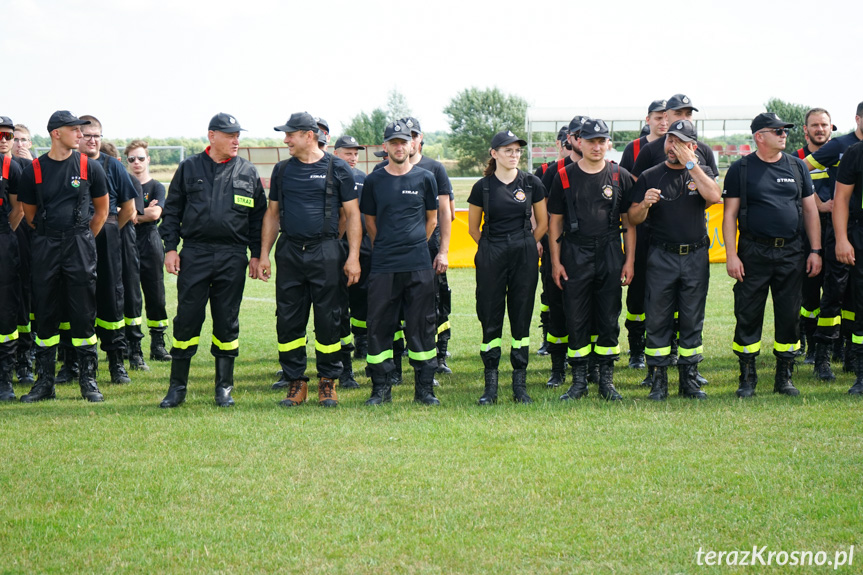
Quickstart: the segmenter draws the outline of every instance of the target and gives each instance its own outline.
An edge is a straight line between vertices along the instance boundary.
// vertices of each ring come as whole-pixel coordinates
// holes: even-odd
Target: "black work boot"
[[[588,361],[588,365],[587,380],[589,383],[598,384],[600,381],[600,371],[599,366],[594,356],[590,354]]]
[[[745,398],[754,396],[757,383],[756,360],[756,356],[739,356],[739,367],[740,371],[739,380],[739,386],[736,391],[736,395],[741,398]]]
[[[560,396],[560,401],[565,401],[579,399],[588,395],[587,376],[588,367],[587,363],[583,361],[572,365],[572,376],[571,385],[565,394]]]
[[[550,351],[549,351],[548,330],[543,326],[542,335],[542,342],[541,346],[537,349],[537,355],[541,356],[545,356],[549,355]]]
[[[678,392],[679,396],[684,397],[701,400],[707,398],[706,393],[701,390],[696,378],[697,370],[697,364],[690,364],[684,365],[678,364],[679,382],[679,387]]]
[[[72,348],[61,345],[59,347],[59,354],[62,364],[60,369],[56,376],[54,383],[58,384],[66,384],[77,380],[79,375],[79,369],[76,351]],[[54,369],[52,365],[52,371]]]
[[[108,357],[110,376],[111,374],[111,383],[116,384],[127,384],[132,383],[124,366],[123,359],[123,349],[114,349],[106,352]]]
[[[630,332],[628,338],[630,350],[629,353],[629,367],[633,369],[641,369],[645,368],[645,339],[643,334],[634,333]]]
[[[599,364],[600,377],[599,384],[599,395],[604,399],[611,401],[621,400],[622,396],[618,393],[613,384],[613,373],[614,367],[613,362],[604,362]]]
[[[356,389],[360,387],[360,384],[356,381],[352,367],[352,359],[350,351],[343,351],[341,355],[341,359],[343,366],[342,372],[339,377],[339,387],[345,389]]]
[[[444,351],[442,355],[439,351],[437,358],[437,366],[435,372],[439,374],[451,374],[453,373],[451,369],[447,364],[446,357],[446,352]]]
[[[82,397],[90,402],[102,402],[104,399],[96,383],[96,376],[98,365],[98,357],[95,351],[91,351],[86,349],[78,349],[77,351],[80,374],[79,377],[79,384]]]
[[[819,341],[815,343],[815,355],[814,374],[817,379],[824,381],[831,381],[835,380],[835,376],[832,371],[830,364],[830,344]]]
[[[554,388],[561,386],[565,382],[566,350],[554,350],[550,353],[551,359],[551,373],[547,383],[547,387]]]
[[[16,353],[16,372],[19,384],[33,385],[34,379],[32,368],[32,363],[28,349],[19,348]]]
[[[667,399],[668,395],[668,391],[667,366],[650,366],[653,373],[651,381],[651,390],[647,397],[651,400],[656,401],[663,401]]]
[[[420,369],[415,369],[415,396],[414,401],[425,405],[436,406],[441,404],[434,394],[434,385],[433,381],[435,372],[434,368],[425,367]]]
[[[844,344],[843,363],[843,371],[846,373],[856,373],[856,365],[855,367],[856,355],[852,346],[852,341],[847,337]]]
[[[795,363],[793,358],[790,359],[777,357],[774,385],[774,393],[778,393],[790,396],[795,396],[799,395],[799,390],[793,385],[792,378],[792,374]]]
[[[394,361],[395,369],[388,373],[389,381],[389,386],[397,386],[403,384],[402,361],[401,357],[394,357]]]
[[[355,348],[353,354],[353,358],[361,360],[365,360],[368,350],[368,336],[365,334],[355,334],[354,338],[354,342]]]
[[[843,361],[843,353],[844,339],[841,335],[832,342],[832,361],[839,362]]]
[[[516,403],[520,403],[529,404],[533,402],[526,390],[526,369],[518,369],[513,371],[512,378],[513,398]]]
[[[805,354],[803,364],[812,365],[815,361],[815,352],[816,342],[815,335],[817,328],[817,320],[813,318],[803,318],[803,323],[801,327],[801,342],[806,342],[801,344],[801,355]],[[806,345],[805,349],[802,348]]]
[[[140,340],[129,340],[128,344],[129,348],[129,367],[131,370],[150,371],[150,367],[146,364],[144,359]]]
[[[10,355],[9,357],[0,359],[0,401],[15,401],[16,397],[14,393],[12,377],[13,377],[13,365],[15,361],[15,357]]]
[[[485,385],[483,394],[478,401],[478,405],[491,405],[497,402],[498,382],[498,369],[490,369],[486,368],[484,371],[484,379]]]
[[[695,365],[694,376],[695,383],[700,387],[704,386],[708,384],[708,380],[699,372],[697,363]]]
[[[160,404],[160,408],[173,408],[183,403],[186,397],[187,385],[190,368],[191,358],[174,358],[172,360],[169,389],[164,399]]]
[[[372,392],[370,398],[366,400],[365,405],[380,405],[384,403],[391,403],[392,399],[391,390],[391,380],[388,374],[372,374],[371,378],[372,386]]]
[[[647,374],[643,380],[639,383],[640,386],[645,387],[650,387],[652,388],[655,371],[655,366],[648,366]]]
[[[849,394],[854,395],[863,395],[863,349],[856,352],[855,357],[856,380],[853,386],[848,391]]]
[[[230,407],[234,405],[234,401],[231,395],[234,385],[234,368],[235,358],[228,356],[215,356],[215,402],[220,407]]]
[[[40,401],[44,399],[55,399],[55,380],[54,375],[56,351],[56,345],[49,348],[38,348],[36,356],[36,366],[37,378],[33,387],[28,394],[21,397],[20,402],[29,403]]]
[[[164,328],[150,330],[151,341],[150,354],[150,359],[156,361],[171,361],[172,357],[168,352],[165,346],[164,333]]]

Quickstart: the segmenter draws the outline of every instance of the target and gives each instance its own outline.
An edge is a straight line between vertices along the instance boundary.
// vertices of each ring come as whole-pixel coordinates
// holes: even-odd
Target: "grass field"
[[[534,405],[514,405],[505,385],[498,405],[484,409],[475,404],[483,389],[479,354],[480,332],[473,305],[474,270],[450,271],[454,295],[452,376],[441,376],[439,409],[414,405],[410,384],[395,388],[393,404],[372,409],[362,405],[371,390],[367,378],[358,376],[362,389],[342,392],[338,409],[322,409],[313,403],[287,410],[276,405],[284,393],[269,390],[277,369],[273,285],[249,281],[241,315],[241,346],[233,410],[218,409],[213,402],[212,358],[204,347],[194,360],[188,402],[174,411],[157,408],[167,386],[169,365],[151,363],[151,373],[133,373],[133,385],[102,384],[105,404],[82,402],[76,386],[58,386],[58,401],[0,405],[4,441],[0,445],[0,573],[267,573],[544,573],[631,574],[700,573],[696,552],[744,550],[765,546],[772,551],[825,551],[827,558],[860,544],[863,509],[861,402],[845,394],[854,377],[839,372],[836,383],[816,383],[807,365],[794,374],[800,398],[772,395],[773,356],[760,356],[758,396],[746,402],[736,399],[736,362],[730,350],[733,325],[731,282],[721,265],[713,265],[705,340],[708,401],[696,402],[673,397],[659,405],[646,400],[647,390],[637,385],[645,373],[618,365],[617,385],[626,400],[611,405],[600,400],[593,385],[590,396],[578,402],[558,402],[559,391],[544,388],[550,361],[532,354],[527,380]],[[832,572],[833,567],[712,567],[710,573]],[[841,566],[839,573],[861,573],[859,551],[852,566]],[[772,329],[766,329],[763,348],[772,348]],[[168,294],[174,308],[175,281],[169,277]],[[210,340],[207,324],[200,341]],[[99,382],[108,380],[104,364]],[[541,333],[533,329],[534,348]]]

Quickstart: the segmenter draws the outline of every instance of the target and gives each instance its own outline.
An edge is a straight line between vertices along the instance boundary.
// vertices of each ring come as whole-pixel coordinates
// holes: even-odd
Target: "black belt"
[[[106,218],[106,222],[111,222],[116,223],[118,222],[118,218],[117,214],[115,214],[109,213]]]
[[[565,233],[563,236],[564,239],[577,245],[590,247],[594,247],[606,244],[607,243],[615,238],[619,238],[621,232],[617,230],[603,235],[595,236],[588,236],[577,234]]]
[[[666,251],[680,255],[686,255],[695,250],[708,246],[710,242],[709,238],[706,236],[694,243],[688,244],[671,244],[658,241],[651,239],[651,245],[655,246]]]
[[[744,238],[760,244],[776,248],[781,248],[799,239],[799,236],[788,238],[766,238],[755,236],[747,232],[741,232],[740,237]]]
[[[61,230],[50,228],[43,228],[41,229],[37,228],[34,232],[36,235],[44,237],[60,239],[70,238],[76,236],[84,234],[90,230],[89,226],[73,228],[70,229]]]
[[[287,242],[297,247],[300,247],[304,251],[308,248],[319,245],[325,241],[334,240],[338,240],[337,236],[329,236],[307,239],[292,238],[287,236],[283,236]]]
[[[493,234],[483,233],[481,236],[491,240],[505,240],[522,239],[532,235],[532,231],[520,230],[520,231],[507,234]]]

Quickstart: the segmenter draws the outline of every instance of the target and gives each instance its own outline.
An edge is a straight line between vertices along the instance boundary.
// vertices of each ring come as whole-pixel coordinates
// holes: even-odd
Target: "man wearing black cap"
[[[696,366],[702,359],[702,332],[709,281],[709,242],[704,215],[706,207],[721,200],[721,191],[708,167],[697,164],[695,154],[697,135],[693,124],[687,120],[681,120],[671,125],[665,138],[666,162],[645,171],[636,183],[632,196],[633,205],[628,209],[630,224],[638,224],[646,220],[650,222],[650,245],[643,270],[646,275],[646,345],[647,363],[655,369],[649,399],[663,401],[668,397],[667,369],[671,362],[671,343],[674,338],[674,315],[679,309],[679,396],[701,399],[707,398],[695,378]]]
[[[551,371],[547,384],[548,388],[558,387],[565,382],[567,348],[568,338],[562,291],[552,277],[552,266],[550,242],[558,242],[558,237],[550,236],[551,228],[541,242],[541,266],[540,271],[543,289],[548,307],[547,320],[543,322],[545,327],[544,340],[547,352],[551,357]],[[555,177],[573,163],[580,161],[582,157],[579,138],[583,123],[589,118],[585,116],[577,115],[572,118],[567,129],[567,142],[565,146],[569,153],[566,157],[560,160],[542,176],[543,187],[550,192]],[[541,309],[541,317],[544,310]]]
[[[635,239],[634,227],[628,225],[626,210],[631,204],[630,196],[633,180],[628,172],[605,160],[610,133],[606,123],[598,119],[587,119],[582,126],[578,141],[584,158],[561,171],[555,176],[549,196],[548,209],[551,216],[549,233],[554,282],[562,289],[568,339],[568,356],[572,369],[572,385],[560,400],[577,399],[587,395],[588,357],[594,354],[599,371],[599,394],[605,400],[621,400],[613,384],[613,364],[619,354],[618,340],[622,290],[632,280]],[[620,243],[621,227],[625,230],[623,252]],[[597,330],[596,340],[592,344],[591,329]]]
[[[836,185],[833,212],[833,223],[836,239],[836,258],[842,263],[850,266],[853,277],[852,285],[854,290],[855,315],[859,318],[863,312],[863,267],[856,265],[856,255],[863,252],[863,143],[857,143],[848,148],[843,155],[836,178]],[[856,377],[854,384],[847,393],[854,395],[863,395],[863,325],[859,321],[854,323],[852,340]]]
[[[644,299],[646,284],[645,268],[649,241],[649,230],[647,222],[642,222],[636,228],[636,243],[634,279],[627,289],[626,302],[627,310],[625,324],[628,332],[629,350],[629,367],[639,369],[645,367],[644,349],[645,345],[645,306]],[[620,163],[621,168],[631,171],[642,148],[664,136],[668,128],[666,108],[667,100],[655,100],[649,106],[645,120],[649,133],[629,143],[624,150]]]
[[[12,375],[16,362],[19,335],[18,326],[18,313],[20,305],[21,289],[18,240],[15,231],[19,224],[24,213],[17,199],[19,183],[22,171],[18,163],[13,161],[11,154],[3,151],[10,149],[14,131],[14,125],[11,119],[0,115],[0,301],[4,303],[0,308],[0,401],[12,401],[16,398],[12,385]]]
[[[32,269],[33,309],[38,320],[36,362],[38,378],[30,392],[20,399],[24,402],[33,402],[55,397],[54,367],[60,336],[61,315],[65,312],[68,316],[71,339],[80,366],[79,383],[82,397],[94,403],[104,400],[95,381],[97,363],[95,326],[96,312],[96,247],[95,240],[107,218],[109,205],[107,178],[102,166],[77,151],[82,137],[81,126],[90,124],[66,111],[56,111],[50,118],[47,126],[51,139],[51,149],[24,170],[19,188],[19,196],[28,224],[35,229],[32,241]],[[90,217],[91,201],[94,214]]]
[[[570,151],[568,144],[568,126],[563,126],[558,132],[555,144],[558,154],[558,159],[554,162],[544,162],[534,171],[534,175],[541,179],[548,170],[550,166],[556,165],[561,166],[563,165],[561,161],[569,155]]]
[[[365,221],[361,219],[363,232],[359,255],[361,273],[358,281],[347,288],[348,298],[343,300],[341,327],[340,333],[342,345],[341,359],[342,363],[342,373],[338,380],[341,388],[355,388],[359,386],[354,377],[352,367],[351,350],[353,349],[356,357],[364,359],[367,351],[367,280],[370,269],[371,247],[371,240],[365,231]],[[358,197],[360,201],[366,173],[356,168],[359,152],[364,149],[353,136],[343,135],[336,142],[333,155],[346,161],[351,168]],[[349,248],[347,236],[343,234],[342,239],[343,248],[347,251]],[[341,230],[344,222],[340,222]]]
[[[339,405],[334,383],[342,374],[340,330],[343,302],[347,299],[346,286],[356,283],[360,276],[359,247],[362,232],[355,183],[348,163],[322,151],[317,147],[319,131],[314,118],[306,112],[293,113],[286,124],[273,129],[283,132],[292,157],[275,165],[271,179],[270,200],[263,226],[261,260],[258,278],[268,282],[271,272],[269,252],[279,235],[275,253],[277,267],[276,288],[279,361],[283,372],[282,379],[273,388],[288,387],[287,397],[279,404],[291,408],[305,402],[308,394],[306,370],[306,328],[309,318],[310,306],[314,306],[315,345],[319,404],[325,408]],[[338,239],[340,210],[344,211],[346,232],[349,248],[346,260],[343,246]]]
[[[788,129],[794,126],[772,113],[761,113],[752,122],[750,127],[758,150],[732,164],[725,178],[723,233],[726,244],[726,266],[728,275],[738,281],[734,286],[736,326],[732,350],[739,356],[740,370],[738,397],[754,396],[757,382],[756,358],[760,352],[763,317],[768,291],[773,296],[775,333],[774,354],[777,358],[774,392],[794,396],[800,394],[791,379],[796,353],[799,348],[799,316],[803,271],[814,277],[821,269],[821,246],[820,225],[811,179],[803,161],[784,153]],[[805,254],[802,237],[804,230],[810,241],[811,253]],[[735,236],[740,229],[739,247]]]
[[[410,362],[415,372],[415,401],[428,405],[440,404],[433,391],[437,359],[435,340],[435,274],[427,243],[436,226],[439,194],[434,176],[429,172],[410,163],[411,139],[410,127],[399,121],[387,125],[384,136],[384,145],[390,160],[387,166],[370,174],[365,182],[361,208],[366,217],[366,225],[373,244],[369,290],[368,326],[369,334],[368,368],[372,379],[373,391],[366,405],[375,405],[391,401],[391,375],[396,369],[393,354],[393,339],[397,328],[399,312],[403,307]],[[440,198],[440,203],[447,202],[445,191]]]
[[[221,407],[230,407],[235,403],[232,397],[234,362],[239,350],[239,311],[245,284],[245,271],[247,264],[249,277],[256,277],[261,249],[261,230],[267,201],[257,170],[250,162],[238,156],[240,124],[231,114],[219,113],[211,119],[208,128],[209,145],[204,151],[181,162],[170,185],[159,230],[164,243],[166,272],[177,275],[177,314],[174,319],[174,343],[170,353],[172,360],[169,390],[159,407],[172,409],[185,401],[191,359],[197,351],[208,299],[212,317],[212,336],[211,353],[215,358],[215,402]],[[178,254],[177,249],[182,239],[183,253]]]
[[[328,145],[330,141],[329,126],[326,120],[316,116],[315,121],[318,128],[318,140],[319,148],[326,153]]]
[[[102,140],[102,125],[95,116],[83,115],[81,119],[90,122],[82,128],[83,138],[79,145],[79,151],[100,163],[106,174],[108,180],[109,208],[108,217],[100,233],[96,238],[97,252],[97,302],[96,333],[108,358],[111,383],[125,384],[131,381],[125,369],[123,358],[127,345],[125,334],[124,297],[123,240],[120,232],[135,215],[135,200],[138,196],[127,171],[117,159],[100,151]],[[124,233],[134,233],[134,225]],[[137,253],[132,264],[137,265]],[[140,340],[136,343],[140,350]]]

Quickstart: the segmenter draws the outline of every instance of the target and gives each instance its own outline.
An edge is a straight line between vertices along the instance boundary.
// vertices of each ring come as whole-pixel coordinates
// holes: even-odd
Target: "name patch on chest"
[[[235,204],[247,207],[254,207],[254,198],[240,195],[234,195],[234,202]]]
[[[402,194],[413,195],[419,195],[419,191],[413,190],[402,190],[401,192]]]

